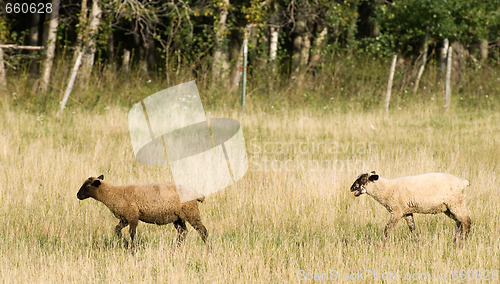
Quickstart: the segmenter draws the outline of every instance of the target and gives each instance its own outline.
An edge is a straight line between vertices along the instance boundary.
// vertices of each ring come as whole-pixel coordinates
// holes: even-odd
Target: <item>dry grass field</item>
[[[114,107],[97,112],[69,108],[60,119],[51,114],[41,115],[0,104],[0,280],[5,283],[131,282],[153,283],[202,282],[230,283],[253,282],[294,282],[316,278],[327,280],[347,277],[378,282],[399,276],[429,282],[446,276],[444,283],[457,279],[499,279],[500,261],[500,162],[500,115],[497,111],[451,112],[447,115],[439,108],[393,110],[390,116],[378,111],[339,111],[311,112],[304,110],[263,112],[248,110],[243,114],[235,111],[207,112],[208,117],[233,117],[242,123],[249,159],[249,170],[242,179],[230,187],[209,196],[200,206],[203,221],[209,231],[211,251],[205,248],[197,233],[190,226],[187,239],[176,252],[171,249],[176,234],[173,225],[159,226],[139,223],[137,234],[138,251],[134,256],[123,249],[114,234],[114,227],[118,221],[104,205],[92,199],[78,201],[76,192],[87,177],[104,174],[106,180],[115,184],[146,183],[170,180],[169,169],[142,165],[134,160],[127,124],[127,109]],[[354,197],[348,190],[359,173],[375,169],[382,177],[393,177],[429,172],[447,172],[469,180],[468,201],[473,223],[469,241],[463,250],[455,248],[452,241],[456,223],[444,215],[415,215],[420,244],[413,241],[405,222],[400,222],[387,242],[383,242],[383,230],[390,214],[369,196]]]

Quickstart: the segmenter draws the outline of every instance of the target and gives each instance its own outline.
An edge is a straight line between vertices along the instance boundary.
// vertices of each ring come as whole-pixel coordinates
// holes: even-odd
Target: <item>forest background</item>
[[[242,72],[242,43],[248,38],[248,86],[250,103],[258,103],[260,107],[302,105],[324,108],[336,106],[370,108],[381,103],[389,72],[392,55],[398,55],[394,84],[394,98],[397,104],[434,101],[443,105],[444,75],[448,46],[454,47],[452,82],[459,105],[466,107],[480,106],[490,108],[498,104],[499,78],[498,74],[500,55],[500,11],[496,1],[463,0],[442,1],[420,0],[398,1],[362,0],[340,1],[271,1],[231,1],[227,0],[193,1],[147,1],[131,0],[71,1],[33,1],[29,3],[45,4],[44,9],[31,13],[18,1],[4,1],[0,7],[0,44],[42,46],[42,50],[23,50],[4,47],[4,75],[2,92],[10,95],[2,97],[41,110],[56,108],[66,88],[78,55],[82,52],[81,65],[76,82],[77,86],[70,98],[70,103],[90,107],[112,103],[128,105],[152,91],[195,78],[206,106],[227,105],[238,106]]]

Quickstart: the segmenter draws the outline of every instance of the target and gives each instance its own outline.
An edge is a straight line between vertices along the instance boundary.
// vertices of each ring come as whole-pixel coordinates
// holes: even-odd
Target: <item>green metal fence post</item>
[[[242,112],[244,109],[245,102],[246,88],[246,80],[247,62],[248,42],[246,35],[245,34],[245,38],[243,42],[243,54],[242,73],[242,85],[241,100]]]

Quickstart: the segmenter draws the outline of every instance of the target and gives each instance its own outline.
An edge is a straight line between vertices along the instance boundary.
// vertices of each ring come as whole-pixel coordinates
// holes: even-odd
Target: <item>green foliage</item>
[[[0,16],[0,42],[5,42],[5,41],[8,37],[10,29],[10,28],[6,19],[2,16]]]
[[[259,23],[265,23],[266,21],[266,12],[265,5],[263,8],[264,1],[266,0],[250,0],[249,6],[244,6],[241,10],[243,14],[244,14],[247,21],[247,22],[256,24]]]
[[[377,20],[381,27],[382,34],[387,35],[391,35],[392,46],[396,46],[402,53],[411,53],[416,47],[420,47],[424,40],[427,34],[432,42],[439,43],[444,39],[455,40],[466,44],[475,42],[480,38],[490,38],[498,35],[498,14],[499,8],[497,0],[489,0],[485,1],[475,0],[470,1],[465,0],[397,0],[389,4],[379,6],[377,12]]]
[[[370,57],[381,58],[390,58],[394,54],[396,49],[395,42],[395,36],[391,34],[382,34],[375,37],[367,37],[363,38],[358,41],[358,45],[359,53],[363,55],[366,55]]]
[[[341,0],[337,2],[333,1],[325,1],[324,6],[327,10],[326,15],[326,24],[331,27],[334,33],[330,37],[333,41],[337,42],[339,41],[349,48],[352,48],[356,45],[355,42],[356,23],[358,19],[359,15],[357,7],[360,1],[358,0]]]

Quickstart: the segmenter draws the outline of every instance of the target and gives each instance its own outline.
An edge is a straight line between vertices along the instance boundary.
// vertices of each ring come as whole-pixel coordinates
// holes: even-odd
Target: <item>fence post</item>
[[[447,67],[446,75],[445,94],[445,108],[446,112],[448,112],[450,107],[451,95],[451,82],[450,84],[451,78],[451,72],[452,58],[453,48],[450,46],[448,50]]]
[[[248,43],[248,39],[246,35],[245,34],[245,38],[243,42],[243,53],[242,72],[242,85],[241,100],[242,112],[244,109],[245,100],[246,90],[246,81],[247,61]]]
[[[5,70],[4,57],[4,53],[2,48],[0,46],[0,87],[2,88],[6,88],[6,79]]]
[[[385,102],[385,111],[388,112],[389,110],[389,105],[391,94],[393,82],[393,78],[394,76],[397,58],[397,55],[394,55],[393,58],[391,67],[390,71],[390,75],[389,77],[387,90]]]

